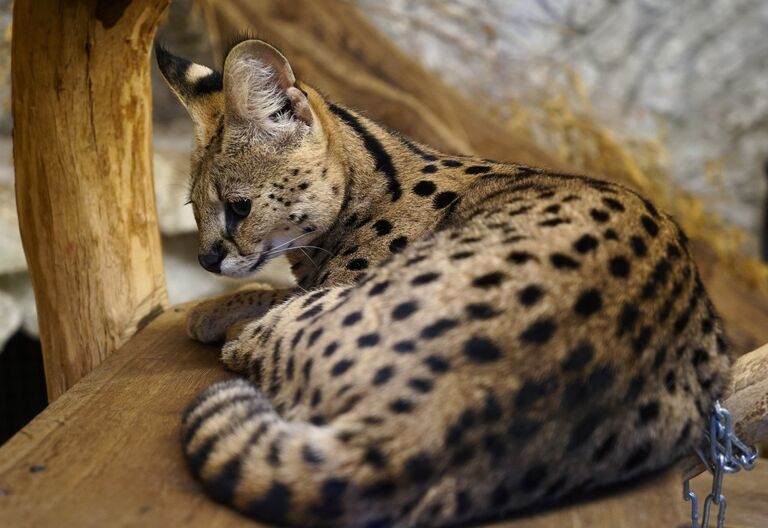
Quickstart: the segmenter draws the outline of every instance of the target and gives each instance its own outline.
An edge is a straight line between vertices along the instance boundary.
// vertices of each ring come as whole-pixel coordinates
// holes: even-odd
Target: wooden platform
[[[148,526],[223,527],[256,525],[231,511],[208,500],[184,468],[178,441],[180,412],[199,389],[228,376],[216,361],[217,349],[192,342],[183,334],[184,307],[169,309],[50,406],[0,449],[0,527],[81,527]],[[689,506],[682,501],[679,478],[673,473],[663,479],[613,497],[545,513],[536,517],[500,523],[494,526],[522,528],[610,526],[621,528],[685,526]],[[729,527],[768,527],[768,464],[762,463],[752,473],[742,473],[727,478]],[[709,482],[706,475],[697,480],[697,490],[704,492]]]

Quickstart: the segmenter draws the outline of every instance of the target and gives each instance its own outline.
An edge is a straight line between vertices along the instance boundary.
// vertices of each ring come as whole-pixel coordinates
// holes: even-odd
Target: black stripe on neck
[[[377,138],[367,131],[360,121],[355,116],[345,109],[332,103],[329,106],[330,110],[340,119],[353,129],[361,138],[365,147],[376,162],[375,170],[380,171],[384,174],[388,181],[388,188],[389,192],[392,196],[392,202],[397,201],[401,196],[402,192],[400,183],[397,178],[397,172],[393,164],[391,157]]]

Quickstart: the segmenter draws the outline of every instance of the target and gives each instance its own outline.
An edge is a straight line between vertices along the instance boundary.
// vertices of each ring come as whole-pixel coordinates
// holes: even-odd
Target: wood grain
[[[177,307],[164,313],[51,405],[0,449],[0,526],[27,527],[179,526],[216,528],[255,525],[226,508],[210,501],[186,471],[179,446],[180,414],[196,393],[211,383],[229,376],[217,362],[218,349],[192,342],[183,334],[185,307]],[[524,518],[493,524],[497,527],[522,528],[609,526],[618,528],[644,526],[684,526],[689,507],[681,500],[681,481],[675,472],[668,472],[666,477],[597,501],[573,505]],[[726,483],[729,501],[729,526],[758,526],[753,520],[768,517],[768,466],[760,465],[752,472],[729,476]],[[706,486],[707,474],[698,479]]]
[[[16,196],[23,244],[35,293],[49,399],[54,400],[110,354],[167,305],[151,172],[151,98],[149,82],[149,52],[156,26],[170,0],[115,1],[17,0],[13,8],[12,73]]]
[[[755,445],[761,442],[768,441],[768,343],[762,347],[740,357],[733,365],[733,376],[723,401],[723,406],[730,412],[735,431],[739,438],[748,445]],[[697,455],[692,455],[681,463],[681,467],[684,478],[691,478],[706,470]]]

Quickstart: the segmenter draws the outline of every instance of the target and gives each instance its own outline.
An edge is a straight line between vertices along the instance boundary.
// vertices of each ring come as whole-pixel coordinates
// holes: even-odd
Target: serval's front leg
[[[219,343],[233,338],[247,322],[261,317],[272,307],[280,303],[294,294],[295,289],[273,289],[267,284],[254,284],[237,291],[203,300],[192,308],[187,317],[187,333],[190,338],[205,343]]]

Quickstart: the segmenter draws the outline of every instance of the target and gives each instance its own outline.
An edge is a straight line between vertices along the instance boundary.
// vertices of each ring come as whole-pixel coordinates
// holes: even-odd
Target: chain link
[[[725,474],[737,472],[742,469],[751,470],[755,465],[757,458],[757,453],[755,449],[743,443],[732,430],[731,413],[716,401],[704,436],[709,446],[707,454],[697,447],[696,452],[713,477],[712,489],[704,501],[701,521],[699,525],[699,503],[697,495],[690,489],[690,480],[686,480],[683,485],[683,500],[691,502],[691,528],[709,528],[712,506],[717,506],[717,528],[723,528],[724,524],[727,502],[722,490],[723,481]]]

